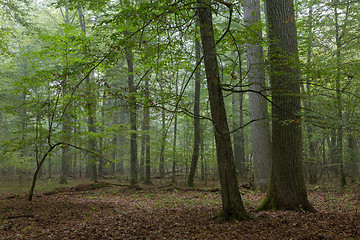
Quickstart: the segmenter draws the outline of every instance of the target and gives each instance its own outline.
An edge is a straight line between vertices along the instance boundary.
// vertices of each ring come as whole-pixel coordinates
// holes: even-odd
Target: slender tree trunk
[[[52,164],[51,153],[49,153],[48,156],[48,178],[51,179],[52,177]],[[49,114],[47,121],[48,119],[48,129],[52,128],[51,127],[51,117]],[[48,111],[50,112],[50,105],[49,103]],[[49,98],[50,100],[50,95],[49,93],[48,99],[50,102]],[[49,83],[48,81],[48,85],[49,87]]]
[[[187,185],[189,187],[194,187],[194,180],[200,152],[200,96],[201,87],[200,70],[200,66],[199,66],[201,46],[198,38],[196,35],[195,42],[195,54],[198,68],[195,73],[195,88],[194,111],[194,133],[193,150],[190,171],[188,176]],[[196,25],[196,31],[199,25],[199,21],[197,18]]]
[[[323,138],[322,141],[322,161],[320,173],[319,180],[320,180],[323,174],[326,173],[327,173],[328,176],[329,169],[327,165],[326,150],[326,138]]]
[[[77,174],[78,158],[78,152],[77,150],[75,151],[74,152],[72,156],[73,161],[72,162],[72,170],[73,178],[77,179]],[[75,137],[78,133],[78,129],[77,126],[78,124],[76,118],[74,121],[74,122],[73,130],[74,134]],[[78,145],[78,141],[75,141],[75,145]]]
[[[202,131],[201,138],[200,147],[200,151],[201,167],[201,180],[204,181],[205,179],[205,170],[204,159],[205,161],[204,152],[204,142],[203,133]]]
[[[133,186],[138,186],[137,165],[137,160],[138,162],[137,155],[137,120],[136,111],[137,107],[135,95],[136,95],[136,89],[134,84],[133,65],[133,54],[132,50],[128,47],[126,49],[126,55],[128,70],[128,83],[130,95],[130,101],[129,105],[130,117],[131,135],[130,146],[130,185]]]
[[[256,35],[254,40],[246,44],[248,80],[250,86],[249,99],[250,121],[256,121],[251,124],[251,134],[252,148],[254,167],[254,188],[262,192],[265,192],[268,186],[270,175],[271,149],[271,142],[270,129],[268,119],[267,101],[260,93],[265,94],[264,91],[266,89],[264,64],[263,55],[263,50],[261,41],[262,35],[262,31],[258,24],[261,22],[260,5],[260,0],[246,0],[244,7],[244,17],[245,25],[250,29],[256,27],[258,28],[253,29]]]
[[[92,180],[92,181],[96,182],[98,181],[97,162],[95,153],[94,153],[96,149],[96,140],[94,135],[96,132],[96,120],[95,116],[96,112],[95,107],[96,102],[92,90],[92,84],[89,79],[87,82],[88,88],[88,95],[89,99],[88,106],[88,133],[89,131],[88,146],[89,153],[88,156],[88,162],[90,169],[90,176]]]
[[[113,147],[112,154],[112,160],[115,162],[119,161],[118,156],[118,152],[119,138],[119,134],[117,131],[113,133],[112,140],[112,149]],[[118,114],[116,111],[113,117],[113,125],[117,127],[118,125]],[[116,163],[111,163],[111,173],[114,177],[115,172],[114,170],[115,164]],[[116,108],[118,108],[118,105],[115,101],[114,106]]]
[[[329,163],[331,172],[338,176],[339,174],[339,167],[337,163],[336,152],[336,130],[332,130],[330,134],[330,137],[327,139],[329,151]]]
[[[266,197],[257,210],[301,210],[316,211],[307,199],[305,184],[303,173],[302,142],[302,131],[299,117],[296,116],[301,111],[300,92],[300,72],[298,68],[298,59],[297,36],[295,21],[294,6],[292,0],[266,0],[266,10],[268,18],[268,25],[270,48],[269,46],[270,72],[270,77],[272,93],[272,153],[271,176],[269,186]]]
[[[98,181],[97,163],[95,154],[96,146],[96,141],[95,137],[96,129],[96,98],[92,79],[89,74],[86,78],[87,96],[87,103],[88,125],[88,134],[89,132],[88,141],[88,148],[89,152],[88,157],[88,165],[90,172],[90,176],[93,181],[96,182]],[[80,26],[84,35],[86,35],[86,27],[84,15],[80,7],[78,10],[80,22]],[[84,50],[86,53],[87,49],[85,45]]]
[[[233,93],[232,101],[233,121],[233,126],[234,130],[237,130],[233,133],[234,157],[235,166],[242,176],[246,175],[246,167],[245,148],[244,133],[244,129],[239,127],[244,125],[243,103],[244,95],[242,92],[243,88],[242,63],[241,54],[242,53],[238,52],[239,64],[239,86],[236,90],[240,91],[239,93]]]
[[[49,153],[48,160],[48,178],[51,179],[52,177],[52,163],[50,154]]]
[[[308,126],[307,129],[307,136],[309,143],[309,154],[307,168],[308,166],[309,182],[311,184],[317,184],[318,179],[317,178],[316,156],[315,145],[313,139],[313,131],[312,126]]]
[[[144,183],[147,184],[151,184],[151,167],[150,148],[150,110],[149,103],[145,103],[144,116],[144,123],[145,127],[144,131],[145,133],[145,178]],[[149,81],[147,78],[145,81],[145,94],[147,99],[149,99],[150,95],[149,90]]]
[[[164,157],[165,151],[165,147],[167,134],[166,125],[166,118],[165,111],[166,110],[162,109],[162,136],[160,153],[159,170],[159,175],[160,179],[162,179],[164,178],[165,170],[165,155]]]
[[[175,184],[176,184],[176,167],[177,159],[176,155],[177,137],[177,116],[175,112],[174,121],[174,127],[173,144],[173,153],[172,170],[172,183]]]
[[[39,110],[36,110],[36,116],[35,133],[35,157],[37,166],[39,165],[40,155],[40,149],[39,149],[41,141],[40,140],[41,135],[40,137],[39,129],[41,125],[41,116]],[[43,172],[40,168],[38,176],[41,177]],[[39,100],[39,96],[37,92],[38,100]],[[39,101],[38,102],[39,105]]]
[[[317,182],[317,178],[316,157],[315,144],[313,138],[313,126],[309,125],[306,132],[307,134],[309,150],[308,164],[307,165],[309,177],[309,183],[312,184],[316,184]],[[313,23],[312,25],[313,11],[313,3],[310,3],[309,10],[309,24],[308,35],[309,33],[308,41],[307,60],[307,64],[308,68],[309,68],[311,64],[312,52],[313,32],[312,34]],[[308,96],[309,96],[307,100],[304,104],[306,109],[311,109],[312,107],[312,103],[310,94],[311,90],[310,76],[309,75],[310,69],[307,69],[308,75],[306,79],[306,91],[308,92]]]
[[[357,145],[357,141],[353,134],[351,132],[348,136],[348,143],[349,165],[350,175],[352,179],[356,179],[359,175],[358,167],[357,164],[358,156]]]
[[[145,178],[145,159],[146,141],[146,136],[145,129],[146,131],[145,120],[145,111],[143,110],[142,128],[141,142],[140,159],[140,167],[139,172],[141,181],[143,181]]]
[[[62,146],[61,151],[61,173],[59,183],[62,184],[66,184],[68,183],[69,171],[68,161],[70,158],[70,147],[66,144],[70,141],[71,135],[71,119],[69,114],[66,110],[63,115],[62,131],[63,137],[65,144]],[[64,96],[67,91],[68,88],[66,84],[66,79],[65,78],[62,84],[62,85]]]
[[[105,106],[106,102],[105,101],[106,97],[106,93],[104,90],[103,95],[103,102],[101,108],[101,123],[99,131],[101,134],[102,132],[101,136],[104,132],[105,118]],[[104,161],[102,157],[100,157],[98,167],[98,174],[99,178],[103,178],[104,174]],[[104,153],[104,145],[105,145],[104,141],[105,141],[104,137],[100,137],[99,140],[99,152],[103,157]]]
[[[336,73],[336,101],[338,113],[338,121],[340,121],[341,122],[343,118],[342,113],[343,109],[342,105],[341,86],[340,78],[341,64],[341,48],[342,44],[341,42],[339,29],[338,16],[337,6],[338,5],[334,4],[335,8],[335,27],[336,33],[335,31],[336,37],[336,62],[337,66]],[[337,128],[336,152],[336,156],[338,164],[339,164],[340,182],[341,187],[345,187],[346,183],[346,179],[344,170],[343,155],[343,129],[341,125],[341,123],[338,129]]]
[[[69,175],[69,170],[68,161],[70,157],[70,149],[68,145],[66,144],[69,142],[71,134],[71,118],[68,112],[68,110],[66,110],[63,115],[62,131],[65,144],[62,146],[61,165],[61,173],[59,183],[62,184],[67,184],[67,182]],[[63,96],[67,94],[68,90],[67,77],[67,69],[65,69],[64,78],[61,83]],[[69,20],[68,7],[65,7],[64,23],[69,24]]]
[[[243,205],[239,191],[239,189],[234,162],[234,158],[224,102],[217,60],[212,19],[212,12],[209,1],[202,1],[198,0],[199,6],[199,16],[201,37],[203,49],[205,68],[210,105],[216,144],[217,156],[222,198],[222,211],[220,216],[224,221],[245,219],[249,218]]]
[[[175,111],[174,116],[174,124],[173,141],[173,149],[172,174],[172,184],[176,184],[176,167],[177,159],[176,155],[177,137],[177,114]],[[178,73],[177,73],[175,85],[175,87],[176,97],[178,94]]]
[[[124,146],[126,142],[125,136],[119,132],[118,133],[117,137],[118,147],[117,155],[118,159],[118,164],[112,164],[112,171],[114,175],[116,170],[121,175],[123,175],[125,173],[124,168],[124,162],[125,152],[126,150],[121,146]],[[119,113],[118,117],[119,117],[120,122],[124,122],[127,121],[126,111],[123,108]]]

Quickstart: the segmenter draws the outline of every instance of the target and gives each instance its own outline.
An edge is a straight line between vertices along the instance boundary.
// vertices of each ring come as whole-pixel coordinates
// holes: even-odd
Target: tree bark
[[[87,93],[88,99],[87,108],[88,114],[88,130],[89,134],[88,139],[88,148],[89,152],[88,157],[88,162],[90,169],[90,176],[92,181],[97,182],[98,180],[97,166],[97,162],[95,153],[96,147],[96,139],[94,135],[96,132],[96,106],[96,102],[90,77],[88,77],[86,81],[87,86],[88,88]]]
[[[134,84],[133,65],[133,53],[129,46],[126,49],[126,57],[128,69],[128,83],[130,95],[130,101],[129,105],[130,117],[131,135],[130,144],[130,185],[133,186],[137,186],[138,184],[137,167],[137,160],[138,162],[137,155],[137,116],[136,111],[137,107],[135,95],[136,95],[136,89]]]
[[[307,145],[309,146],[308,153],[309,153],[307,166],[308,170],[309,182],[311,184],[317,184],[317,176],[316,157],[315,144],[313,138],[313,128],[310,124],[308,127],[307,125],[307,131],[306,131],[309,144]],[[308,32],[309,36],[308,38],[307,61],[307,67],[309,68],[311,64],[312,59],[312,50],[313,32],[312,34],[313,28],[312,20],[313,16],[313,3],[310,2],[309,11],[309,27]],[[306,78],[306,91],[308,92],[308,96],[309,96],[307,100],[304,104],[306,109],[311,109],[312,107],[312,103],[310,94],[311,90],[310,76],[309,75],[310,69],[307,69],[308,75]]]
[[[239,71],[239,87],[235,88],[241,92],[237,93],[232,93],[232,101],[233,123],[233,129],[236,130],[233,134],[234,161],[236,169],[239,171],[242,176],[246,176],[246,167],[245,162],[246,164],[245,150],[244,129],[240,127],[244,125],[243,103],[244,97],[244,93],[242,92],[243,88],[242,63],[241,54],[242,53],[238,52],[239,63],[238,67]]]
[[[150,128],[150,109],[149,104],[150,103],[146,102],[144,108],[144,121],[145,129],[144,127],[145,137],[145,178],[144,183],[147,184],[151,184],[151,167],[150,148],[150,132],[149,134]],[[145,81],[145,95],[146,99],[149,99],[150,95],[149,94],[149,81],[147,78]]]
[[[263,49],[260,40],[262,37],[262,31],[258,24],[261,23],[260,4],[260,0],[246,0],[244,6],[244,17],[245,25],[256,33],[251,38],[246,45],[247,64],[248,76],[248,81],[250,88],[253,92],[249,92],[249,99],[250,121],[256,121],[251,124],[251,132],[252,150],[254,162],[254,189],[264,192],[267,190],[270,177],[271,147],[271,142],[270,129],[268,119],[268,114],[267,101],[260,93],[264,94],[264,90],[266,90],[264,62],[263,57]]]
[[[145,178],[145,159],[146,141],[146,137],[145,128],[146,130],[145,123],[145,112],[143,108],[142,130],[141,141],[140,158],[140,164],[139,169],[140,179],[142,182]]]
[[[357,139],[356,141],[356,139],[352,133],[351,132],[348,136],[348,147],[349,161],[349,165],[350,175],[352,179],[356,179],[359,175],[359,172],[357,164],[358,160]]]
[[[70,158],[70,147],[66,144],[70,141],[71,135],[71,120],[70,116],[66,110],[63,115],[62,131],[63,137],[64,145],[62,145],[61,156],[61,170],[59,183],[62,184],[66,184],[68,183],[69,171],[68,161]],[[67,91],[68,88],[66,83],[66,79],[65,78],[62,82],[62,89],[64,96]]]
[[[272,153],[271,176],[269,186],[266,197],[257,210],[301,210],[316,211],[308,200],[304,181],[302,160],[302,131],[299,117],[296,116],[300,111],[301,104],[300,93],[300,72],[298,68],[298,60],[297,35],[295,21],[294,6],[292,0],[266,0],[266,7],[268,21],[269,41],[270,77],[272,93]]]
[[[212,20],[212,11],[210,5],[210,1],[204,1],[198,0],[199,8],[198,10],[199,16],[201,37],[203,49],[205,68],[210,105],[214,132],[216,144],[217,156],[222,198],[222,211],[219,216],[223,220],[227,221],[232,220],[240,220],[249,218],[249,216],[244,208],[239,191],[238,182],[236,176],[236,172],[234,162],[234,158],[224,102],[216,54],[213,25]]]
[[[339,174],[339,167],[337,163],[336,150],[336,131],[334,128],[332,131],[331,129],[330,137],[327,139],[329,151],[329,161],[328,165],[330,165],[330,171],[334,173],[337,177]]]
[[[174,124],[173,141],[173,151],[172,174],[172,184],[176,184],[176,168],[177,160],[176,155],[177,137],[177,115],[178,114],[174,113]],[[176,97],[178,94],[178,73],[177,73],[175,85],[175,89]]]
[[[90,170],[90,176],[93,182],[97,182],[98,180],[97,166],[97,162],[95,154],[96,146],[96,139],[95,135],[96,131],[96,98],[93,83],[89,74],[86,78],[87,96],[87,102],[88,128],[88,134],[89,132],[88,141],[88,148],[89,152],[88,157],[88,162]],[[80,7],[78,10],[80,22],[80,26],[82,31],[85,36],[86,34],[86,26],[83,12]],[[86,45],[84,48],[84,52],[87,52]]]
[[[199,157],[200,147],[200,89],[201,91],[200,66],[199,62],[200,60],[200,53],[201,49],[199,40],[198,39],[196,35],[195,42],[195,50],[196,62],[197,60],[196,66],[199,66],[195,73],[195,86],[194,109],[194,136],[193,149],[191,165],[190,170],[188,177],[187,184],[188,187],[194,187],[194,180],[197,166]],[[196,29],[197,29],[199,25],[199,21],[197,18],[196,25]]]
[[[342,113],[343,109],[342,105],[341,86],[340,76],[341,66],[341,50],[342,44],[340,36],[339,24],[338,19],[338,13],[337,4],[336,2],[334,12],[335,10],[335,24],[336,56],[336,75],[335,79],[336,89],[336,100],[338,115],[338,120],[340,123],[343,119]],[[336,149],[336,158],[339,165],[340,181],[340,186],[344,188],[346,184],[346,179],[344,171],[343,152],[343,128],[341,124],[337,130]]]
[[[69,142],[71,134],[71,118],[66,109],[63,115],[63,117],[62,130],[64,142],[65,143],[62,147],[61,164],[61,173],[59,183],[62,184],[67,184],[67,180],[69,176],[69,167],[68,160],[70,156],[70,149],[68,145],[66,144]],[[64,78],[61,82],[62,92],[64,97],[66,95],[68,91],[67,76],[67,69],[65,69]],[[69,20],[68,7],[65,7],[65,11],[64,20],[65,24],[69,24]]]
[[[164,157],[165,152],[167,132],[166,127],[166,118],[165,111],[163,108],[161,112],[162,114],[162,136],[160,153],[159,170],[159,175],[160,179],[163,179],[165,174],[165,155]]]

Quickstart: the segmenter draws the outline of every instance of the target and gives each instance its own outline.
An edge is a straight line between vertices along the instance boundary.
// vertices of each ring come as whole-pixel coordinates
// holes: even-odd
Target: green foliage
[[[46,150],[49,144],[64,140],[62,129],[65,115],[72,119],[69,124],[72,130],[69,142],[86,151],[89,138],[97,139],[96,154],[114,163],[125,162],[124,168],[128,167],[129,151],[128,100],[130,96],[127,85],[127,67],[124,49],[130,46],[134,53],[134,77],[137,88],[138,136],[143,134],[141,127],[142,116],[141,112],[144,105],[151,105],[151,158],[153,170],[157,168],[161,147],[162,131],[161,112],[165,108],[166,128],[165,161],[166,169],[170,169],[173,161],[174,117],[178,117],[177,145],[175,155],[179,170],[183,170],[190,164],[193,129],[192,117],[194,93],[193,74],[196,63],[194,55],[194,40],[197,36],[195,25],[196,2],[190,1],[111,1],[73,0],[49,2],[35,2],[19,0],[0,1],[0,13],[6,13],[0,21],[0,124],[1,128],[0,139],[3,158],[16,160],[0,160],[1,166],[23,167],[32,171],[36,165],[36,153],[41,156]],[[336,6],[328,1],[317,0],[313,1],[297,1],[297,19],[302,78],[304,85],[302,93],[304,110],[299,114],[304,127],[315,126],[311,140],[319,148],[323,139],[328,137],[332,130],[342,128],[349,134],[359,134],[358,124],[359,100],[357,93],[359,86],[358,36],[358,2],[348,5],[341,0]],[[259,28],[265,32],[265,20],[245,29],[242,17],[242,7],[240,2],[233,2],[232,21],[229,25],[229,9],[224,5],[213,1],[215,38],[219,40],[230,25],[229,31],[217,45],[222,82],[228,90],[243,85],[243,90],[247,91],[246,78],[246,43],[258,43],[267,48],[268,42],[256,33]],[[201,63],[201,107],[204,153],[209,168],[216,168],[216,160],[205,77]],[[334,13],[337,6],[342,45],[340,66],[336,55],[336,34]],[[336,79],[340,75],[343,119],[337,118]],[[97,108],[89,109],[88,89],[85,84],[87,75],[91,80]],[[250,129],[245,127],[245,153],[251,160]],[[79,150],[73,150],[70,161],[85,163],[86,153],[79,154]],[[230,114],[232,106],[232,94],[228,92],[225,99],[229,121],[237,116]],[[88,132],[88,116],[96,117],[96,132]],[[243,105],[244,123],[249,120],[247,97],[244,93]],[[80,25],[79,8],[85,14],[86,35]],[[53,166],[59,167],[60,150],[55,150],[53,157]],[[150,81],[150,94],[146,94],[144,87],[145,78]],[[313,4],[313,15],[309,16],[309,3]],[[311,109],[306,109],[306,103],[311,101]],[[283,121],[288,124],[299,118]],[[243,64],[239,68],[239,54]],[[318,156],[315,163],[322,164]],[[310,140],[306,140],[304,147],[308,146]],[[312,62],[308,63],[308,52]]]

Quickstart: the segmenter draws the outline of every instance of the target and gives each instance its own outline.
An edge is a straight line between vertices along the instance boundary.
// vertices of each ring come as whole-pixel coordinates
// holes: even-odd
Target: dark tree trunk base
[[[284,211],[289,210],[296,211],[300,211],[317,212],[317,211],[308,200],[306,197],[302,199],[297,199],[276,198],[275,194],[273,192],[269,192],[266,197],[261,204],[256,210],[257,211],[264,211],[269,210],[278,211],[276,210]]]
[[[219,221],[220,222],[231,222],[247,220],[252,219],[251,215],[250,215],[246,213],[240,213],[236,214],[232,209],[227,209],[229,210],[224,210],[219,213],[219,214],[214,217],[214,219]]]

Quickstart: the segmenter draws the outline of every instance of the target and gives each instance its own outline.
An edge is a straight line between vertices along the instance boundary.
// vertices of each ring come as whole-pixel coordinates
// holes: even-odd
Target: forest
[[[360,46],[360,0],[350,0],[72,0],[0,0],[0,239],[360,239],[360,124],[360,61],[356,48]]]

